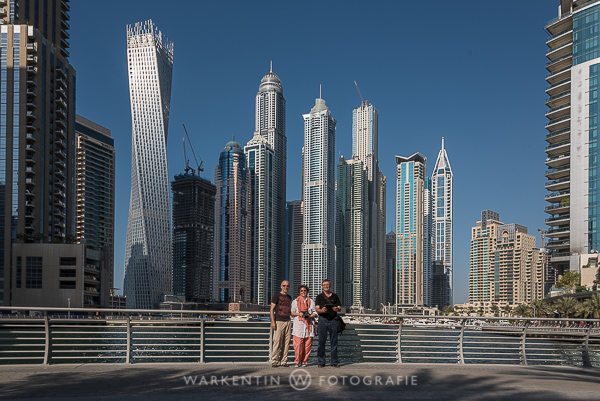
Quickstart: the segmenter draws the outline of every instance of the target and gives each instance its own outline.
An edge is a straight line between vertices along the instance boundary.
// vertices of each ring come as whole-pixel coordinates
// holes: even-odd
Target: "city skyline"
[[[199,19],[199,23],[168,8],[158,16],[159,2],[131,2],[121,5],[121,12],[106,22],[94,17],[102,12],[99,4],[71,3],[71,62],[78,73],[77,112],[113,131],[117,156],[117,200],[115,242],[115,287],[121,282],[125,236],[122,221],[126,220],[129,189],[130,120],[123,33],[127,24],[152,18],[182,50],[189,47],[194,50],[179,53],[174,65],[170,136],[168,146],[170,179],[184,170],[180,143],[181,123],[186,123],[193,142],[201,144],[199,153],[207,170],[202,176],[212,180],[210,171],[217,163],[219,152],[233,135],[242,144],[252,138],[254,119],[253,107],[257,80],[268,71],[270,60],[286,88],[288,152],[286,200],[300,199],[300,173],[302,137],[302,115],[318,93],[318,85],[323,83],[323,95],[338,122],[336,156],[352,154],[349,138],[351,131],[351,111],[361,103],[353,81],[357,81],[365,98],[377,105],[379,113],[379,165],[386,177],[395,177],[394,155],[420,152],[431,160],[438,153],[441,136],[445,137],[455,176],[454,191],[454,268],[455,302],[463,302],[467,299],[470,228],[482,209],[498,210],[509,221],[519,221],[533,232],[544,227],[544,125],[546,22],[556,16],[556,5],[536,0],[522,4],[520,13],[513,13],[504,3],[478,4],[463,9],[437,1],[431,13],[429,7],[412,5],[414,20],[397,24],[396,17],[405,8],[395,3],[376,3],[360,18],[369,34],[364,36],[358,27],[346,27],[346,21],[357,16],[356,3],[336,2],[321,6],[340,17],[322,32],[330,36],[330,53],[323,55],[305,40],[318,34],[308,11],[299,6],[275,7],[277,26],[282,34],[271,38],[272,45],[265,49],[243,36],[243,32],[257,30],[256,35],[269,36],[270,29],[248,25],[264,9],[239,2],[227,9],[211,3],[180,3]],[[394,225],[395,190],[388,190],[386,232]],[[188,34],[190,25],[197,27],[202,37],[219,37],[195,42]],[[358,59],[352,55],[354,48],[370,46],[370,57]],[[446,31],[448,15],[456,18],[457,24]],[[420,56],[415,63],[404,62],[413,53]],[[426,15],[431,32],[421,31]],[[96,39],[98,30],[106,34]],[[408,40],[413,31],[420,34]],[[493,81],[483,84],[493,74]]]

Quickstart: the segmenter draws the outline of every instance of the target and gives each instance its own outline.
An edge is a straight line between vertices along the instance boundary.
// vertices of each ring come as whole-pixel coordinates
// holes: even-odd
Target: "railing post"
[[[398,326],[397,343],[397,363],[402,363],[401,346],[402,329],[403,323],[403,318],[400,318]]]
[[[201,329],[200,348],[200,358],[199,362],[204,364],[204,358],[205,330],[205,320],[203,316],[201,316]]]
[[[526,366],[528,365],[526,351],[526,341],[528,328],[530,324],[530,320],[526,320],[521,339],[520,351],[521,363],[521,364]]]
[[[586,335],[584,338],[584,346],[582,352],[583,366],[588,367],[592,367],[592,366],[589,353],[589,339],[591,332],[591,327],[588,327],[586,331]]]
[[[49,318],[47,312],[48,311],[44,311],[44,321],[45,339],[44,360],[44,364],[48,365],[50,362],[51,345],[50,332]]]
[[[462,319],[461,324],[460,332],[458,338],[457,350],[458,358],[458,364],[464,364],[464,333],[466,321],[466,319]]]
[[[129,364],[131,363],[131,317],[129,313],[128,313],[126,317],[126,333],[127,337],[126,346],[126,363]]]

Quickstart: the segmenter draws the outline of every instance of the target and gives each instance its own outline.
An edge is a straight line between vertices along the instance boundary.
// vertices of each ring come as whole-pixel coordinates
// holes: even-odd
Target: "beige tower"
[[[493,283],[492,272],[493,268],[495,247],[498,227],[503,224],[499,220],[499,213],[486,210],[481,213],[482,217],[472,229],[470,257],[469,288],[469,302],[475,302],[490,301],[491,287]]]

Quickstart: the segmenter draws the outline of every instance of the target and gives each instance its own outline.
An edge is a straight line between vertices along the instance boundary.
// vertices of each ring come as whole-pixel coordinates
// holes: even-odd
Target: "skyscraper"
[[[282,281],[285,252],[285,225],[286,191],[287,144],[286,131],[286,102],[283,96],[283,88],[279,77],[273,72],[271,63],[271,69],[262,79],[255,100],[255,126],[254,135],[258,134],[265,138],[273,151],[272,174],[272,209],[273,217],[272,230],[269,236],[261,240],[270,242],[273,265],[273,279],[277,282]]]
[[[109,130],[77,114],[75,127],[76,135],[77,166],[76,231],[76,240],[102,253],[101,265],[85,273],[88,279],[101,282],[99,299],[89,298],[94,301],[94,305],[101,305],[106,307],[110,306],[110,289],[114,287],[114,221],[115,199],[115,154],[114,141]]]
[[[341,155],[338,167],[336,194],[336,272],[337,292],[342,304],[356,308],[370,307],[369,296],[372,288],[369,286],[377,283],[370,283],[369,236],[370,219],[368,195],[368,185],[367,172],[362,161],[357,157],[347,160]]]
[[[274,153],[266,138],[257,133],[253,136],[244,149],[250,178],[251,220],[251,256],[252,286],[252,297],[259,305],[270,305],[271,296],[278,291],[284,267],[276,264],[276,254],[274,250],[274,191]]]
[[[378,113],[372,104],[364,100],[360,106],[352,110],[352,132],[353,154],[352,159],[348,160],[341,158],[339,167],[337,200],[338,204],[336,241],[337,247],[346,251],[338,251],[336,267],[338,277],[344,276],[346,281],[349,277],[353,284],[349,287],[338,282],[338,291],[348,301],[352,299],[350,305],[375,309],[383,302],[385,267],[385,178],[378,169]],[[362,169],[365,173],[359,173],[358,169]],[[352,293],[345,294],[348,290]]]
[[[487,210],[481,212],[481,221],[477,222],[475,227],[472,228],[470,258],[469,285],[469,302],[478,302],[491,301],[491,291],[493,284],[493,269],[495,254],[498,228],[503,224],[500,220],[498,213]]]
[[[251,219],[252,215],[249,171],[247,167],[245,154],[240,144],[230,140],[220,154],[219,163],[215,169],[215,185],[217,189],[215,209],[215,228],[213,282],[213,298],[218,302],[234,302],[238,301],[251,302]]]
[[[320,293],[322,279],[330,279],[335,289],[335,244],[334,240],[335,220],[335,133],[336,121],[327,107],[324,99],[320,98],[315,100],[315,105],[308,114],[304,114],[303,179],[303,190],[302,197],[304,208],[304,213],[302,255],[302,283],[308,286],[313,297]]]
[[[212,301],[213,257],[214,228],[215,224],[215,204],[216,188],[210,181],[199,176],[192,172],[186,171],[185,173],[176,175],[171,183],[173,198],[173,243],[173,294],[182,297],[184,302],[202,302],[206,303]]]
[[[440,261],[444,268],[445,277],[448,279],[447,288],[444,292],[448,295],[448,299],[443,303],[439,304],[440,307],[453,304],[453,280],[452,282],[453,260],[453,174],[447,154],[444,145],[444,138],[442,138],[442,147],[438,154],[435,165],[433,169],[431,181],[432,191],[431,197],[432,205],[432,221],[433,261]],[[437,293],[442,292],[438,289]]]
[[[50,243],[71,241],[75,236],[75,71],[68,61],[69,53],[69,9],[68,0],[55,1],[13,0],[0,2],[0,133],[0,304],[11,305],[11,247],[14,242],[33,243]]]
[[[395,305],[400,306],[422,306],[429,295],[424,293],[424,234],[426,158],[418,152],[408,157],[396,156],[397,170],[396,223],[396,278]]]
[[[286,218],[286,266],[284,278],[290,282],[291,288],[294,293],[302,282],[302,247],[303,225],[303,209],[301,200],[287,201]]]
[[[127,26],[127,48],[132,126],[132,180],[125,260],[124,293],[127,297],[127,307],[132,308],[151,308],[156,307],[164,295],[172,293],[172,254],[171,237],[170,193],[166,149],[170,107],[173,55],[173,44],[164,36],[150,20]]]
[[[558,16],[547,24],[545,28],[549,36],[546,42],[548,47],[546,68],[548,72],[546,79],[548,83],[546,104],[549,108],[546,112],[548,133],[545,138],[548,143],[545,175],[547,179],[545,186],[548,192],[544,199],[549,203],[544,210],[551,215],[545,221],[550,227],[545,233],[549,239],[547,246],[551,253],[549,263],[559,276],[568,270],[579,271],[587,256],[600,250],[600,205],[597,201],[600,197],[600,188],[597,184],[600,168],[598,137],[598,91],[600,84],[600,45],[597,40],[600,27],[600,3],[592,0],[560,0],[558,10]]]

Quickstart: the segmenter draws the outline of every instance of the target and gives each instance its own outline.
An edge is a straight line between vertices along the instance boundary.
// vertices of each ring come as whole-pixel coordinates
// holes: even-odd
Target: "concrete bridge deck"
[[[411,399],[420,400],[600,400],[600,369],[550,366],[425,364],[347,364],[339,368],[310,366],[304,369],[288,368],[272,368],[267,364],[235,363],[186,364],[172,363],[154,364],[79,364],[57,365],[0,365],[0,400],[122,400],[224,400],[316,400],[320,399],[359,400]]]

